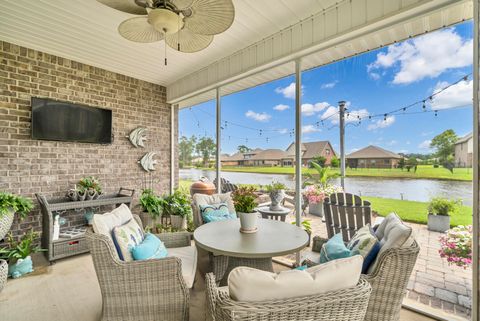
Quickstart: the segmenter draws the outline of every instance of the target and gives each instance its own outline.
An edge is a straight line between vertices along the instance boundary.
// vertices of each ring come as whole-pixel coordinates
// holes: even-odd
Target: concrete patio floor
[[[472,289],[472,272],[471,268],[465,269],[459,267],[449,266],[446,261],[441,258],[438,253],[440,246],[438,240],[441,233],[432,232],[427,229],[426,225],[410,223],[405,223],[412,226],[417,241],[421,249],[408,286],[408,291],[404,303],[405,304],[414,306],[422,310],[428,310],[436,314],[441,315],[448,314],[447,318],[466,319],[470,319],[470,312]],[[325,225],[319,217],[307,214],[303,219],[307,219],[311,221],[313,231],[311,236],[318,235],[326,237],[327,233]],[[302,259],[307,257],[318,260],[319,254],[311,251],[308,247],[302,253]],[[288,223],[294,221],[294,217],[291,213],[287,218]],[[286,258],[291,262],[295,257],[291,255]]]
[[[27,320],[44,321],[98,321],[101,317],[101,295],[90,254],[86,254],[62,260],[52,266],[46,265],[45,259],[36,260],[37,267],[35,272],[27,276],[14,280],[9,279],[6,287],[0,294],[1,321],[23,321]],[[191,294],[190,321],[205,321],[205,291],[204,280],[198,271],[195,284]],[[427,321],[432,319],[404,309],[401,313],[401,321]],[[276,264],[274,269],[281,270],[286,267]]]

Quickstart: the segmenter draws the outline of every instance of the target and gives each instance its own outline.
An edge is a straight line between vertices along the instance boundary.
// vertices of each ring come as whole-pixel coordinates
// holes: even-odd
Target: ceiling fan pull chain
[[[167,65],[167,49],[166,36],[166,32],[164,28],[164,63],[166,67]]]
[[[177,21],[178,25],[177,40],[177,50],[180,51],[180,30],[181,32],[180,25],[180,16],[178,16]]]

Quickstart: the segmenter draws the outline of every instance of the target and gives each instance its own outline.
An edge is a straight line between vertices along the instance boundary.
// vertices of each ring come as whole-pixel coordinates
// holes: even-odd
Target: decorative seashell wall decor
[[[128,137],[133,146],[137,147],[136,148],[140,147],[144,148],[144,141],[147,140],[146,136],[146,132],[147,128],[143,127],[138,127],[131,131],[131,132]]]
[[[147,172],[153,171],[155,170],[154,166],[158,163],[157,162],[154,158],[154,156],[157,154],[154,152],[150,152],[148,153],[147,153],[141,158],[139,162],[143,169]]]

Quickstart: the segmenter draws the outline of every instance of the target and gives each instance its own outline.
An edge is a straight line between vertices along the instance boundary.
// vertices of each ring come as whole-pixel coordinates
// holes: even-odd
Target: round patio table
[[[258,232],[249,234],[240,232],[240,223],[239,219],[234,219],[208,223],[197,228],[194,233],[194,238],[196,245],[203,249],[216,255],[223,255],[228,257],[228,265],[220,285],[226,285],[230,271],[239,266],[246,266],[273,272],[272,258],[276,256],[280,256],[300,251],[301,249],[305,248],[308,242],[308,234],[302,229],[296,226],[284,222],[258,218]]]

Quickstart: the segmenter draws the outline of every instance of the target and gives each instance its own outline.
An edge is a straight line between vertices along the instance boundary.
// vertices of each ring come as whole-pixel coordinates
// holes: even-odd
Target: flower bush
[[[343,191],[343,189],[339,186],[327,184],[326,186],[322,186],[318,185],[314,184],[316,185],[310,185],[306,186],[303,192],[303,195],[308,199],[308,203],[311,204],[317,204],[323,202],[325,198],[334,193],[344,192]]]
[[[460,267],[466,268],[472,264],[472,225],[468,226],[458,226],[451,229],[447,231],[445,235],[442,235],[439,239],[441,244],[441,248],[439,251],[439,253],[442,258],[446,258],[447,262],[451,265],[456,265]]]

